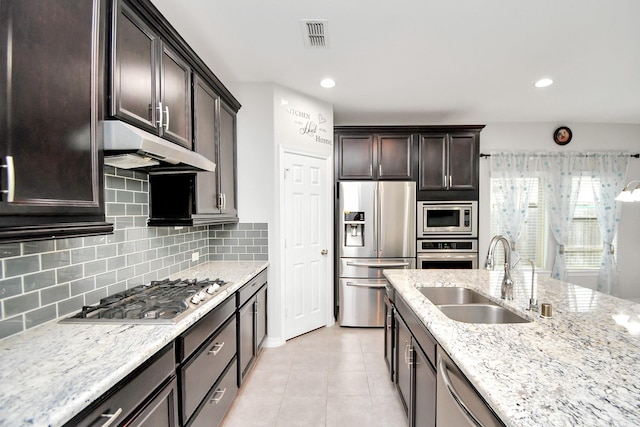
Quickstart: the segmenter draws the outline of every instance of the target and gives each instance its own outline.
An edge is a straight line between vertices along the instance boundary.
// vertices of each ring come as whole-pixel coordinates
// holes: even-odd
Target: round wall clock
[[[569,127],[564,126],[562,126],[557,128],[554,132],[553,137],[556,144],[561,145],[565,145],[569,143],[571,141],[572,137],[572,132]]]

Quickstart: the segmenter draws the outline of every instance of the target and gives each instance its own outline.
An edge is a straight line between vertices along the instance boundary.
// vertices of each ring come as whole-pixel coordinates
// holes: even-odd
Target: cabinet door
[[[261,347],[267,332],[267,287],[265,286],[256,294],[256,307],[255,311],[256,321],[256,349],[262,348]]]
[[[393,309],[388,298],[385,296],[385,319],[384,350],[384,358],[390,373],[390,377],[392,382],[394,379],[394,366],[393,361],[394,339],[394,322]]]
[[[11,0],[0,2],[0,104],[0,162],[8,167],[0,170],[0,211],[2,228],[12,225],[70,221],[73,215],[103,215],[102,198],[102,166],[100,159],[102,132],[99,123],[103,113],[100,107],[102,79],[104,15],[98,0],[84,0],[80,1],[52,0],[45,2]],[[28,215],[56,215],[41,218]],[[8,193],[13,181],[13,197]],[[94,220],[88,216],[82,221]]]
[[[448,153],[450,184],[448,189],[455,190],[473,190],[477,188],[478,173],[477,168],[478,151],[477,136],[473,134],[449,134]]]
[[[219,149],[219,156],[217,164],[217,168],[219,168],[220,192],[222,195],[222,205],[221,212],[228,215],[237,216],[236,183],[236,113],[224,104],[220,105],[220,126]]]
[[[114,41],[112,47],[112,60],[113,68],[111,72],[112,88],[111,114],[157,134],[157,123],[160,117],[160,112],[158,108],[159,94],[159,82],[157,73],[158,65],[159,37],[135,13],[120,1],[116,2]]]
[[[390,136],[380,135],[377,138],[378,155],[377,174],[378,179],[396,179],[409,180],[412,178],[411,173],[411,154],[412,140],[411,135]]]
[[[424,353],[414,340],[413,351],[413,364],[415,372],[415,383],[413,388],[414,394],[413,400],[414,404],[414,408],[413,412],[414,420],[412,426],[419,427],[434,427],[436,419],[436,373]]]
[[[374,179],[374,175],[373,170],[374,166],[375,144],[373,135],[358,135],[354,136],[338,135],[337,141],[338,145],[338,160],[339,179],[355,179],[370,180]]]
[[[219,97],[207,83],[200,78],[196,76],[194,80],[194,131],[195,151],[216,163],[216,172],[198,172],[196,178],[197,196],[196,203],[196,210],[198,214],[219,213],[218,200],[218,171],[221,165],[218,159],[217,146],[218,125],[216,119],[219,106]]]
[[[447,134],[439,134],[437,135],[420,135],[419,142],[419,175],[418,190],[441,190],[446,188],[447,184],[447,167],[446,158]]]
[[[395,316],[396,334],[396,376],[397,388],[406,413],[408,414],[411,407],[411,367],[410,363],[411,351],[411,335],[405,323],[399,316]]]
[[[185,60],[176,53],[165,43],[161,42],[161,55],[160,84],[162,119],[160,132],[161,136],[192,150],[191,137],[191,69]]]
[[[254,322],[254,298],[252,298],[240,309],[239,314],[239,381],[239,385],[244,377],[249,366],[253,360],[255,347]]]
[[[143,408],[141,412],[125,425],[132,427],[178,427],[177,388],[175,378],[167,385]]]

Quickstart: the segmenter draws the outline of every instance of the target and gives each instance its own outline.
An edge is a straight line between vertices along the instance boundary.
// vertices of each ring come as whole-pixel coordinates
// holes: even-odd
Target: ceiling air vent
[[[301,24],[302,28],[305,46],[311,48],[323,48],[328,47],[328,20],[316,20],[301,20]]]

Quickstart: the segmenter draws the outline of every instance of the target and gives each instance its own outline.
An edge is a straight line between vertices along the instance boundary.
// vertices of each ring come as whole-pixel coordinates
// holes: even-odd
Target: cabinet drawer
[[[149,396],[155,390],[168,378],[174,374],[175,364],[173,347],[172,343],[159,352],[137,370],[119,383],[96,402],[103,402],[87,409],[71,420],[64,426],[102,426],[107,418],[102,415],[119,413],[117,420],[122,421],[131,415]]]
[[[413,312],[406,304],[400,296],[397,296],[395,302],[396,309],[406,323],[408,327],[427,357],[433,368],[435,370],[436,362],[436,341]]]
[[[251,280],[238,291],[238,300],[237,307],[242,307],[246,301],[248,301],[267,281],[267,271],[265,270],[260,273]]]
[[[235,304],[234,295],[232,295],[200,320],[193,326],[177,338],[177,359],[180,363],[185,360],[213,333],[230,317],[235,313]]]
[[[226,370],[224,375],[216,386],[210,392],[203,403],[199,412],[187,427],[215,427],[219,425],[236,395],[238,390],[236,378],[237,364],[235,360]]]
[[[182,418],[183,424],[189,419],[211,387],[218,379],[236,353],[236,327],[235,316],[224,325],[223,329],[207,342],[196,356],[187,364],[180,368],[180,372],[182,395]]]

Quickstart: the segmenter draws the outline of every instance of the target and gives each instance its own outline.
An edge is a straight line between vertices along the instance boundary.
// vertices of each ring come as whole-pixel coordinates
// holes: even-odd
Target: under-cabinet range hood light
[[[177,170],[204,171],[214,172],[216,164],[203,156],[178,145],[162,139],[150,133],[137,128],[127,123],[115,120],[104,121],[104,138],[105,164],[127,169],[135,168],[166,167]]]

